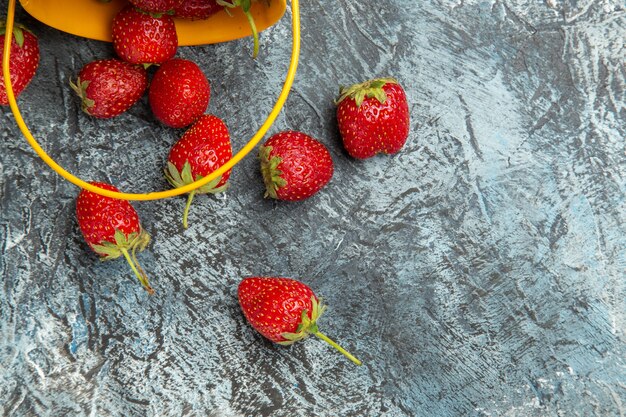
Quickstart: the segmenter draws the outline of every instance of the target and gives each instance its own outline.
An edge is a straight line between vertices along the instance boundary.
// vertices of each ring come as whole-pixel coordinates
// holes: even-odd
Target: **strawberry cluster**
[[[70,85],[80,99],[82,110],[90,116],[105,119],[116,117],[131,108],[147,91],[150,108],[156,120],[168,127],[186,130],[170,149],[164,169],[165,177],[173,187],[179,188],[200,180],[226,164],[233,156],[227,123],[215,115],[206,113],[211,97],[210,83],[200,67],[192,61],[176,57],[178,46],[174,16],[187,19],[205,19],[224,8],[241,7],[249,14],[250,0],[131,0],[112,20],[112,44],[117,57],[96,60],[84,65]],[[355,159],[366,159],[380,153],[395,154],[405,145],[409,131],[409,110],[406,95],[398,81],[392,78],[379,78],[342,88],[335,103],[339,132],[347,153]],[[239,286],[238,297],[245,317],[256,330],[271,341],[287,346],[312,334],[323,339],[358,365],[362,363],[318,330],[317,321],[326,308],[309,287],[293,279],[278,277],[251,277],[243,280]],[[330,153],[324,144],[303,132],[288,130],[272,135],[259,149],[260,170],[265,186],[265,197],[287,201],[302,201],[318,193],[333,178],[334,166]],[[129,202],[82,190],[77,198],[76,211],[79,227],[90,248],[104,260],[124,257],[143,286],[150,294],[154,293],[146,274],[137,261],[136,252],[145,249],[150,240],[149,234],[141,227],[138,214]],[[16,96],[22,91],[34,76],[39,57],[36,37],[21,26],[16,26],[14,33],[16,49],[11,64],[11,74]],[[221,176],[189,193],[183,215],[183,226],[187,229],[189,210],[195,194],[218,194],[228,188],[231,171],[227,169]],[[90,182],[94,186],[111,191],[119,191],[115,186],[101,182]],[[6,92],[0,88],[0,104],[5,104]],[[157,67],[150,80],[147,67]],[[259,47],[255,30],[255,54]]]

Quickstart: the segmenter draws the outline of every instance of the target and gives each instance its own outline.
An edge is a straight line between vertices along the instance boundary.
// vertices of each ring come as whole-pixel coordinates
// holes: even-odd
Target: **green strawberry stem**
[[[359,366],[362,365],[362,362],[343,348],[338,344],[324,334],[318,331],[312,333],[332,346],[344,355],[354,363]]]
[[[196,175],[195,180],[192,170],[191,165],[187,159],[184,164],[182,170],[179,172],[175,165],[170,161],[167,162],[167,167],[165,170],[165,177],[172,186],[178,188],[190,184],[203,178],[201,175]],[[218,187],[217,185],[222,181],[222,176],[219,176],[211,181],[207,184],[194,190],[189,193],[185,209],[183,215],[183,225],[185,229],[189,226],[187,220],[190,207],[194,197],[197,194],[204,194],[208,193],[215,194],[225,191],[228,187],[228,182]]]
[[[136,254],[137,246],[132,247],[131,255],[132,259],[137,269],[142,277],[144,277],[145,282],[148,283],[148,285],[152,291],[151,295],[154,294],[154,290],[149,285],[147,275],[141,266],[137,259]]]
[[[132,253],[132,258],[127,249],[125,248],[120,248],[120,250],[130,266],[132,270],[142,285],[149,294],[153,295],[155,291],[150,285],[146,274],[137,261],[134,249]]]
[[[195,195],[196,191],[197,190],[192,190],[188,195],[187,201],[183,214],[183,226],[186,230],[188,227],[188,216],[191,204]]]
[[[259,37],[255,22],[253,17],[250,11],[245,11],[245,15],[249,23],[253,36],[253,58],[257,58],[259,51]]]
[[[226,10],[229,15],[228,9],[237,7],[241,7],[248,21],[250,28],[252,32],[254,45],[253,52],[253,58],[257,57],[259,50],[259,37],[257,28],[253,17],[250,11],[252,3],[252,0],[217,0],[217,4],[227,8]]]
[[[310,317],[307,309],[304,309],[301,314],[301,321],[295,332],[288,332],[282,333],[282,337],[286,340],[277,342],[278,343],[285,346],[289,346],[295,342],[306,338],[309,334],[313,334],[328,343],[348,358],[357,365],[362,365],[361,361],[348,352],[335,342],[319,331],[317,321],[326,310],[326,306],[323,304],[321,299],[318,300],[314,295],[311,298],[311,313]]]

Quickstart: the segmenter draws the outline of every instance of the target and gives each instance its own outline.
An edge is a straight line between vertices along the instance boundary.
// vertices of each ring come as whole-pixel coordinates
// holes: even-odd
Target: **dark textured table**
[[[622,0],[430,1],[375,0],[323,2],[315,0],[302,3],[302,54],[298,74],[287,104],[269,133],[296,128],[325,142],[335,162],[335,176],[322,193],[300,204],[265,200],[257,158],[251,154],[233,169],[230,191],[219,197],[198,196],[190,214],[191,227],[183,232],[180,220],[185,198],[134,203],[154,241],[139,257],[157,291],[151,298],[141,289],[123,260],[102,264],[83,242],[73,214],[78,189],[52,172],[25,143],[8,108],[1,108],[0,414],[7,416],[541,416],[624,416],[626,412],[626,255],[625,58],[626,14]],[[114,55],[110,44],[82,39],[48,28],[19,11],[17,16],[39,35],[42,55],[37,77],[19,100],[25,119],[46,150],[70,171],[88,179],[109,181],[130,192],[168,188],[161,172],[168,149],[182,132],[156,124],[145,98],[116,120],[95,120],[83,115],[68,83],[85,62]],[[250,39],[223,44],[180,48],[178,55],[198,62],[212,83],[213,93],[209,111],[227,120],[235,150],[240,149],[267,115],[281,87],[290,51],[291,27],[289,10],[279,23],[263,33],[260,58],[250,59]],[[236,287],[242,276],[271,274],[295,277],[310,285],[330,306],[319,327],[365,362],[358,368],[321,341],[310,339],[288,348],[272,345],[247,326],[237,304]],[[334,100],[339,86],[378,76],[396,76],[408,92],[412,121],[409,140],[400,154],[357,162],[343,150],[334,118]]]

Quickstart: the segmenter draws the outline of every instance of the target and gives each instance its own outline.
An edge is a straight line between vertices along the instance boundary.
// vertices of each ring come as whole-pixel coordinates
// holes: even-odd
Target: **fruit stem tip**
[[[357,365],[360,366],[362,365],[362,362],[354,356],[344,349],[338,344],[332,340],[324,334],[318,331],[313,334],[323,340],[332,346]]]
[[[137,261],[134,252],[132,258],[127,249],[123,248],[121,250],[123,255],[127,261],[135,275],[149,295],[154,295],[155,292],[153,288],[150,286],[147,275],[141,267]]]

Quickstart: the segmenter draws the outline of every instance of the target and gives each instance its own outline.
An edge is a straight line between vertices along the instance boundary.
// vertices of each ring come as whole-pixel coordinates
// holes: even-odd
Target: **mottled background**
[[[234,168],[231,188],[223,197],[198,197],[190,215],[191,228],[183,232],[180,220],[185,198],[134,204],[154,241],[140,257],[158,293],[148,297],[122,260],[103,264],[89,250],[78,231],[73,208],[78,190],[46,167],[23,140],[7,107],[1,109],[0,414],[7,416],[595,416],[626,415],[626,249],[625,64],[626,12],[622,0],[518,0],[493,1],[303,0],[301,64],[290,97],[270,133],[297,127],[327,144],[337,171],[326,189],[306,202],[291,204],[265,200],[256,156],[250,155]],[[109,44],[81,39],[47,28],[20,11],[17,15],[39,35],[42,55],[37,77],[19,100],[25,119],[46,150],[70,171],[85,178],[109,181],[130,192],[168,188],[161,172],[168,149],[181,133],[155,123],[145,99],[114,121],[93,120],[83,114],[67,83],[87,61],[114,55]],[[267,115],[281,87],[290,51],[290,11],[277,25],[262,33],[260,58],[251,60],[249,39],[217,45],[180,48],[178,55],[199,62],[213,85],[210,111],[227,120],[235,149],[240,149]],[[269,344],[245,323],[235,296],[239,279],[254,274],[295,276],[310,285],[331,306],[319,326],[365,362],[358,368],[320,341],[311,339],[287,349]],[[409,141],[399,155],[358,161],[346,155],[338,135],[333,101],[339,86],[378,76],[396,76],[407,90],[412,119]]]

